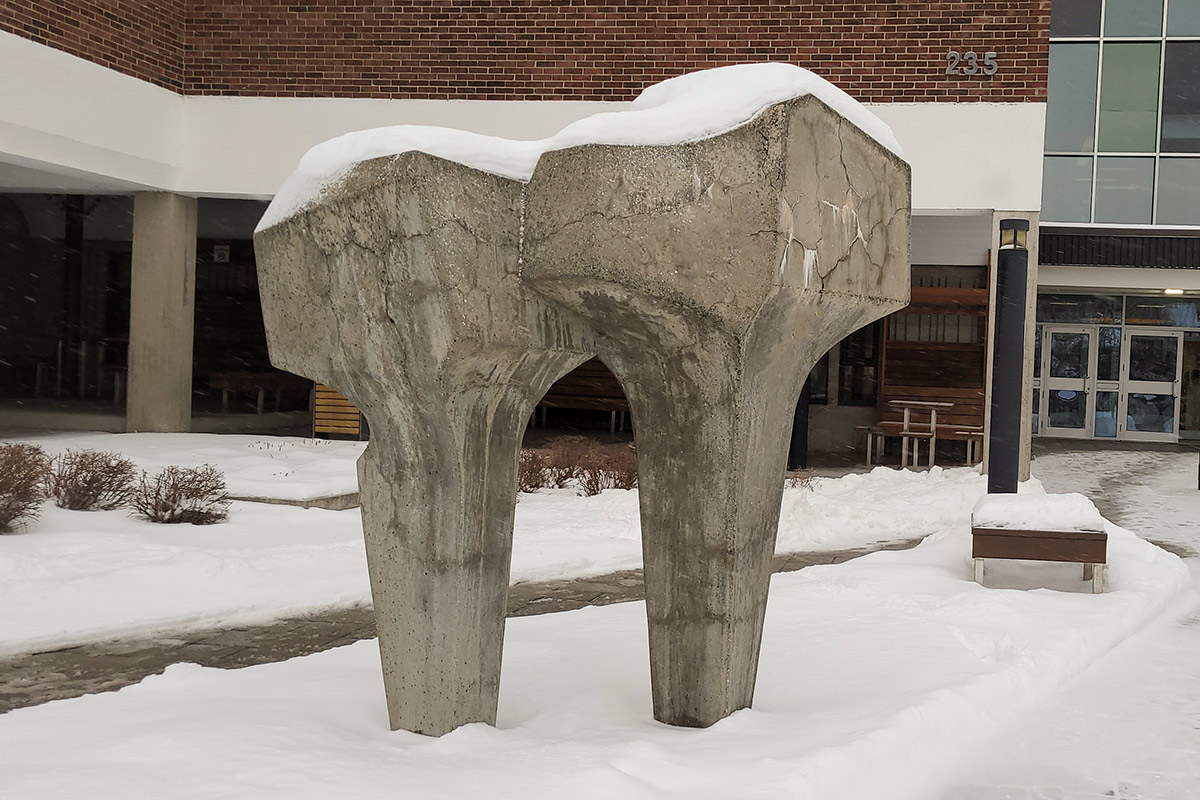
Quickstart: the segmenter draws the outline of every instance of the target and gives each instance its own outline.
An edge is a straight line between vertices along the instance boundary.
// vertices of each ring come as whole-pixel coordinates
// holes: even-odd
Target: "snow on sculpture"
[[[532,408],[558,377],[597,354],[623,383],[637,432],[640,499],[655,718],[674,725],[706,726],[751,703],[780,504],[789,428],[802,381],[818,358],[846,334],[908,303],[910,176],[890,131],[848,96],[805,70],[785,64],[757,64],[694,73],[650,87],[626,111],[595,115],[541,142],[515,142],[411,125],[352,134],[313,148],[273,202],[255,235],[265,322],[274,365],[336,387],[365,412],[373,437],[359,466],[365,535],[391,726],[437,736],[469,722],[495,723],[520,441]]]

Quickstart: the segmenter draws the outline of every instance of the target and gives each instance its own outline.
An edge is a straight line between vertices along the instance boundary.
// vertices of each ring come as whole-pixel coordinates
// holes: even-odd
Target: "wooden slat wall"
[[[362,428],[361,413],[349,400],[332,388],[318,383],[314,388],[314,420],[313,425],[314,435],[321,433],[360,436]]]
[[[938,412],[938,424],[982,426],[984,419],[986,364],[986,343],[982,334],[962,337],[963,325],[967,324],[972,332],[983,330],[988,311],[988,288],[912,287],[912,305],[888,319],[888,325],[905,324],[904,340],[885,334],[880,395],[881,420],[902,420],[902,412],[890,409],[888,400],[946,401],[954,403],[954,408]],[[914,339],[911,315],[920,315],[921,322]],[[952,341],[965,338],[977,341]]]
[[[593,358],[558,380],[549,390],[538,405],[555,408],[628,411],[629,404],[616,377],[599,359]]]

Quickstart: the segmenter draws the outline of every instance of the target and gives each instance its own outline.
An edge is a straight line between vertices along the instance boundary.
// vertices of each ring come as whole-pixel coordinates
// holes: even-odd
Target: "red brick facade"
[[[0,29],[178,92],[185,91],[183,49],[185,26],[185,0],[55,0],[0,0]]]
[[[1045,101],[1050,0],[954,2],[901,2],[698,0],[634,2],[627,0],[347,0],[248,2],[236,0],[178,0],[173,3],[0,1],[0,27],[187,94],[516,100],[521,99],[628,100],[647,84],[691,70],[745,61],[786,60],[814,70],[861,100],[873,102],[984,101]],[[999,70],[993,75],[946,75],[947,51],[996,51]]]

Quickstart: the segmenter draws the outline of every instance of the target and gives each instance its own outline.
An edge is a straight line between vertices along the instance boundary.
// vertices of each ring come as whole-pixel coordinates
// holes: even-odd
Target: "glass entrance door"
[[[1044,329],[1043,360],[1040,377],[1042,406],[1040,415],[1042,435],[1083,438],[1092,436],[1094,408],[1094,366],[1096,358],[1096,329],[1091,327],[1048,327]]]
[[[1128,329],[1124,332],[1120,402],[1118,417],[1122,422],[1122,438],[1131,440],[1154,441],[1177,441],[1180,406],[1180,374],[1183,351],[1181,332]]]

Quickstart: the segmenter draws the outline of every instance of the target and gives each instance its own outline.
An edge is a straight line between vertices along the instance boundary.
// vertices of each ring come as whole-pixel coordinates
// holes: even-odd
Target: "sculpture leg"
[[[642,529],[655,718],[672,725],[706,727],[752,702],[781,499],[787,447],[795,397],[787,380],[757,394],[719,364],[709,375],[728,375],[727,385],[715,393],[691,379],[698,372],[667,367],[654,376],[635,369],[622,376],[633,408],[637,433]]]
[[[516,424],[486,424],[486,414],[475,414],[474,423],[451,419],[446,429],[416,430],[400,441],[390,426],[374,426],[372,441],[359,465],[364,529],[391,728],[438,736],[473,721],[494,724],[497,708],[512,535],[516,465],[520,436]]]

